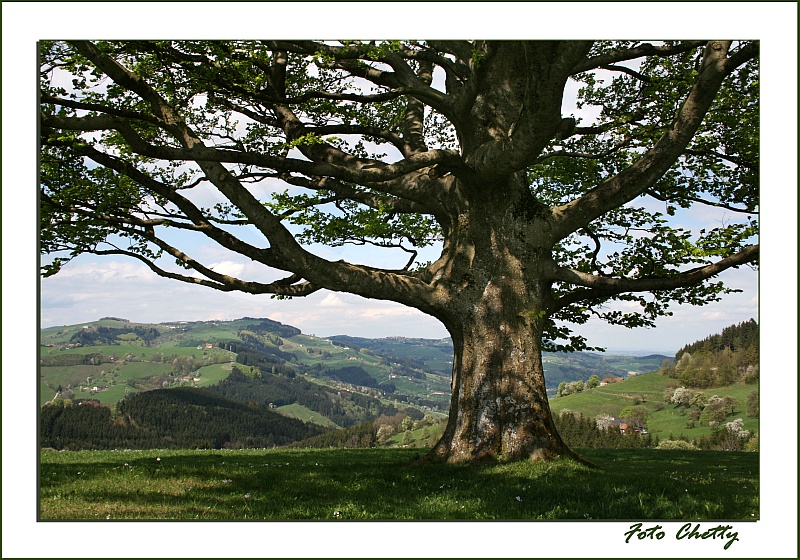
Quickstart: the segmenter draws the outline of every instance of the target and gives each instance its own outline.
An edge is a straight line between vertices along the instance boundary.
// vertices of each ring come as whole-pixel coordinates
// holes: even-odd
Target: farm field
[[[414,462],[425,450],[397,449],[321,449],[279,450],[199,450],[41,452],[40,518],[46,520],[158,519],[255,520],[421,520],[464,519],[549,520],[696,519],[757,520],[759,516],[759,454],[735,452],[583,449],[578,451],[601,468],[595,470],[568,459],[547,463],[489,463],[460,466]]]
[[[318,413],[304,406],[297,403],[277,407],[276,411],[284,415],[301,420],[305,422],[309,422],[326,427],[335,428],[339,427],[334,422]]]

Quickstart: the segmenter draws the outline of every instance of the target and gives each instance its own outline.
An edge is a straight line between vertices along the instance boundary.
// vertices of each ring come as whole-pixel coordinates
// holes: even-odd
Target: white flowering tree
[[[738,418],[730,422],[725,423],[721,428],[722,434],[722,443],[725,450],[741,450],[744,446],[751,436],[751,432],[743,428],[743,419]]]
[[[691,404],[694,396],[694,392],[684,387],[677,387],[672,394],[670,398],[670,402],[678,406],[689,407]]]

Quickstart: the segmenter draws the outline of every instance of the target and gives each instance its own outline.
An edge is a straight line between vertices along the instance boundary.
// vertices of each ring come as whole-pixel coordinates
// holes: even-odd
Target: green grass
[[[355,520],[403,519],[407,520],[462,519],[550,520],[695,519],[755,520],[759,518],[758,453],[585,449],[580,452],[603,469],[592,469],[567,459],[544,464],[539,463],[481,464],[465,466],[413,462],[422,451],[409,449],[305,450],[168,451],[111,451],[69,452],[41,451],[40,519],[44,520],[140,519],[277,520],[322,519]]]
[[[199,374],[199,380],[195,382],[195,386],[200,387],[207,387],[215,384],[227,378],[231,374],[232,366],[228,363],[224,364],[214,364],[200,368],[191,376],[195,377]]]
[[[294,402],[293,404],[278,407],[276,411],[284,415],[301,420],[305,422],[311,422],[315,424],[330,428],[337,428],[339,427],[331,420],[312,410],[307,407]]]
[[[94,399],[105,405],[113,407],[116,403],[127,395],[138,393],[138,390],[133,388],[123,382],[122,384],[110,386],[105,390],[97,392],[83,391],[76,389],[73,390],[73,399]]]

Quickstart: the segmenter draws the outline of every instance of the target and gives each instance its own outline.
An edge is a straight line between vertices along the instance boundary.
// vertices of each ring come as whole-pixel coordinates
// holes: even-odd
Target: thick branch
[[[671,46],[657,46],[647,43],[628,49],[621,49],[586,59],[574,67],[573,72],[577,73],[586,71],[624,61],[631,60],[645,56],[669,56],[689,51],[705,45],[706,41],[688,41]]]
[[[559,266],[552,262],[548,273],[552,280],[563,282],[584,287],[562,297],[556,302],[552,312],[557,311],[573,303],[591,299],[604,298],[628,292],[643,292],[668,290],[692,286],[719,274],[725,270],[758,261],[759,245],[754,245],[745,248],[733,255],[711,264],[665,277],[624,278],[595,275]]]
[[[310,283],[306,282],[300,284],[288,283],[297,281],[297,276],[293,276],[267,284],[246,281],[213,272],[176,249],[174,255],[188,266],[208,277],[202,278],[166,271],[144,256],[137,253],[120,249],[112,250],[93,250],[88,252],[99,255],[119,255],[134,258],[142,262],[155,273],[162,277],[191,284],[203,286],[226,292],[231,291],[240,291],[252,294],[264,294],[268,293],[285,296],[304,296],[316,292],[319,288]]]
[[[553,223],[553,233],[556,239],[561,239],[605,213],[626,203],[648,190],[674,163],[689,144],[711,105],[725,77],[748,59],[740,55],[736,60],[727,58],[729,42],[721,41],[711,41],[706,48],[703,64],[693,87],[679,111],[672,125],[650,150],[629,167],[579,198],[561,206],[552,209]]]
[[[497,45],[496,52],[485,62],[487,75],[484,81],[487,89],[479,94],[485,97],[483,103],[490,107],[494,97],[504,95],[501,84],[524,76],[525,80],[521,98],[503,100],[510,105],[517,104],[516,114],[508,113],[494,124],[493,139],[481,138],[481,145],[476,147],[468,156],[467,163],[485,179],[492,180],[521,170],[532,164],[551,139],[558,134],[571,131],[575,124],[574,119],[561,119],[561,105],[564,87],[574,65],[586,55],[592,42],[582,41],[564,42],[535,42],[531,43],[501,42]],[[495,119],[490,113],[480,118]]]

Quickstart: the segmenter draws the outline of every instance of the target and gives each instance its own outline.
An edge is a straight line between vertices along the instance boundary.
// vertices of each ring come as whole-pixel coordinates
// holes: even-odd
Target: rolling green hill
[[[108,317],[95,322],[42,329],[40,337],[40,403],[44,404],[58,396],[75,400],[93,399],[110,406],[129,395],[155,389],[181,387],[209,387],[226,378],[233,362],[258,367],[268,373],[300,375],[329,389],[361,390],[369,386],[372,395],[393,402],[418,406],[433,412],[445,412],[449,405],[452,342],[448,339],[435,340],[402,338],[370,339],[340,336],[327,339],[304,335],[296,328],[267,319],[247,318],[231,321],[172,322],[159,324],[132,323],[124,319]],[[626,377],[630,371],[656,370],[665,356],[631,357],[583,353],[570,354],[549,354],[544,357],[548,389],[552,394],[560,381],[584,380],[593,374]]]
[[[663,439],[673,436],[685,435],[689,440],[705,436],[710,436],[712,431],[708,425],[697,425],[692,428],[687,428],[689,418],[687,409],[665,401],[665,391],[680,385],[676,380],[658,372],[654,372],[628,378],[623,381],[565,396],[550,399],[551,410],[557,414],[564,412],[576,412],[591,418],[603,415],[619,417],[623,409],[629,406],[641,406],[649,413],[646,425],[649,432]],[[733,408],[735,412],[726,418],[726,422],[742,417],[744,428],[754,433],[759,431],[759,420],[746,415],[746,406],[748,395],[753,391],[759,389],[756,385],[737,383],[729,386],[698,390],[695,391],[709,397],[716,395],[720,397],[732,396],[740,405]]]
[[[143,392],[121,402],[114,415],[109,407],[58,403],[46,405],[41,410],[40,435],[42,447],[58,449],[134,449],[275,447],[323,433],[323,428],[280,414],[266,406],[229,399],[206,389],[182,387],[169,390],[156,390]]]
[[[171,322],[159,324],[134,323],[120,318],[107,317],[95,322],[41,329],[40,338],[40,404],[51,401],[57,396],[74,400],[96,400],[105,405],[112,405],[129,395],[156,389],[182,387],[211,387],[228,377],[233,363],[288,377],[298,376],[321,386],[327,391],[365,391],[370,395],[397,406],[413,405],[429,412],[446,412],[449,404],[453,347],[449,339],[434,340],[397,337],[370,339],[341,336],[322,338],[305,335],[294,327],[263,318],[244,318],[232,321]],[[659,367],[666,356],[633,357],[585,353],[544,355],[544,364],[549,391],[552,395],[561,381],[587,380],[591,375],[627,377],[630,372],[652,371]]]
[[[247,318],[231,321],[174,322],[159,324],[139,324],[116,318],[106,318],[91,323],[42,329],[40,341],[40,403],[93,402],[113,407],[121,400],[154,390],[207,388],[222,397],[259,406],[325,429],[351,427],[383,417],[411,415],[416,421],[427,415],[440,418],[448,411],[452,342],[448,339],[434,340],[403,338],[368,339],[343,336],[320,338],[302,334],[299,329],[267,319]],[[678,435],[694,439],[712,434],[707,420],[690,422],[701,411],[673,405],[664,392],[683,384],[676,376],[676,365],[663,354],[638,357],[579,352],[570,354],[546,353],[543,358],[551,407],[556,414],[571,411],[592,419],[600,415],[620,417],[624,408],[637,405],[647,415],[646,424],[650,433],[663,439]],[[748,396],[757,389],[750,374],[731,386],[712,388],[691,388],[699,395],[735,398],[732,410],[726,410],[725,422],[741,418],[747,431],[758,432],[759,418],[746,415]],[[586,381],[591,375],[618,381],[570,395],[555,397],[557,384],[563,381]],[[665,360],[670,365],[655,373]]]

